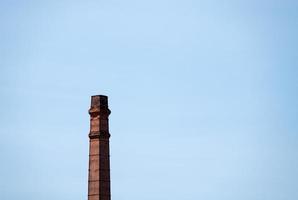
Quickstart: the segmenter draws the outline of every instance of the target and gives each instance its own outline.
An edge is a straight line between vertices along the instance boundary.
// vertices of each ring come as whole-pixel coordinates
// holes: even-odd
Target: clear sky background
[[[46,1],[16,0],[0,0],[0,121],[0,200],[86,200],[87,196],[89,109],[91,95],[100,94],[108,95],[112,113],[110,117],[112,196],[114,200],[298,200],[298,36],[298,1],[282,0],[229,0],[225,1],[217,0],[83,0],[50,0]]]

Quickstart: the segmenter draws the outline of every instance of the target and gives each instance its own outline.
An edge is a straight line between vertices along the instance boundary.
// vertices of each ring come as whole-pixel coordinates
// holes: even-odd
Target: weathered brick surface
[[[90,119],[90,131],[89,136],[90,140],[89,159],[89,166],[88,189],[88,200],[111,200],[110,187],[110,171],[109,148],[109,136],[110,138],[109,130],[108,119],[110,112],[108,105],[108,100],[106,96],[98,95],[96,96],[92,96],[91,101],[91,108],[89,109]]]

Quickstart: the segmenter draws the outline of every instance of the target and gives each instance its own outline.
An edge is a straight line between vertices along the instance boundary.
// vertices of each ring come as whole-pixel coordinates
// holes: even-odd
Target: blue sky
[[[298,67],[298,38],[298,1],[283,0],[245,1],[142,0],[80,1],[74,0],[44,1],[0,0],[0,89],[1,93],[0,132],[0,200],[81,200],[87,198],[88,140],[90,95],[99,94],[108,95],[112,113],[110,117],[112,193],[112,200],[199,200],[298,200],[297,182],[298,178]]]

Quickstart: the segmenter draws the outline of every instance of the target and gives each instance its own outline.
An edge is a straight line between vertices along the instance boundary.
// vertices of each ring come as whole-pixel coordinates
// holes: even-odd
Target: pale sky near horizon
[[[0,200],[87,200],[89,108],[91,95],[101,94],[109,96],[109,103],[112,113],[110,117],[112,200],[298,200],[298,61],[298,1],[285,0],[243,1],[229,0],[225,1],[213,0],[119,0],[103,1],[87,0],[83,1],[73,0],[0,0],[0,121]]]

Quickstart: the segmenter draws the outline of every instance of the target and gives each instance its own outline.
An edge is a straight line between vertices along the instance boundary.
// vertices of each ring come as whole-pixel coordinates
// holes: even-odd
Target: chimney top
[[[91,97],[91,107],[95,107],[108,106],[108,97],[104,95],[94,95],[92,96]]]

